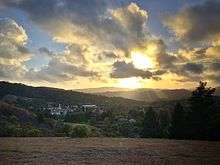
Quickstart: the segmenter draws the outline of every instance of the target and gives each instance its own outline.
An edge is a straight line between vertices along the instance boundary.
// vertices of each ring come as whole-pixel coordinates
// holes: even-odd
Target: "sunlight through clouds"
[[[136,68],[141,69],[148,69],[153,67],[153,63],[151,59],[147,56],[139,52],[136,52],[132,51],[131,53],[131,57],[132,61]]]
[[[184,81],[187,85],[199,80],[208,80],[213,84],[218,84],[220,72],[219,68],[220,64],[219,51],[220,53],[220,24],[218,16],[220,13],[220,3],[217,1],[211,1],[194,3],[184,6],[182,1],[172,14],[161,6],[154,8],[146,1],[141,2],[134,0],[115,3],[104,0],[76,0],[72,1],[64,0],[57,1],[53,0],[25,0],[13,1],[1,0],[1,9],[10,17],[11,13],[7,9],[16,13],[19,9],[21,16],[32,22],[40,31],[48,34],[50,41],[45,40],[46,44],[42,43],[29,46],[29,44],[36,36],[24,20],[17,17],[9,18],[11,20],[8,24],[3,22],[0,26],[1,31],[0,36],[1,40],[0,42],[1,52],[0,56],[1,80],[14,80],[15,78],[10,70],[16,73],[19,72],[17,81],[23,80],[28,83],[32,83],[38,81],[55,86],[55,83],[61,83],[84,81],[79,88],[84,88],[88,85],[111,86],[117,86],[121,83],[128,87],[129,85],[134,88],[145,86],[144,81],[148,81],[149,86],[163,86],[164,81],[172,82],[172,87],[176,87],[179,82]],[[44,66],[40,65],[34,68],[34,57],[38,55],[48,57],[41,60]],[[51,44],[62,45],[62,50],[58,52],[56,48],[47,46],[42,49],[42,45],[53,45]],[[152,26],[158,25],[156,29],[160,31],[156,34],[152,32]],[[166,42],[172,38],[173,46]],[[163,17],[155,16],[160,11]],[[12,64],[16,64],[16,68],[10,67]],[[4,15],[1,21],[7,19]],[[178,4],[174,3],[173,7]]]
[[[142,86],[138,78],[134,77],[130,78],[120,79],[117,85],[117,86],[122,88],[126,88],[135,89],[143,87]]]

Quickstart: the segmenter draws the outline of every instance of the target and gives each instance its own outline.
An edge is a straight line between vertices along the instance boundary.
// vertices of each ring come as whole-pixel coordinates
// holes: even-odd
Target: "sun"
[[[153,63],[150,57],[149,57],[145,55],[140,52],[138,52],[132,51],[131,54],[131,58],[133,63],[136,68],[141,69],[146,69],[151,68],[153,67]]]
[[[119,80],[118,85],[116,86],[123,88],[127,88],[134,89],[141,88],[141,84],[138,79],[139,78],[133,77],[131,78],[127,78]]]

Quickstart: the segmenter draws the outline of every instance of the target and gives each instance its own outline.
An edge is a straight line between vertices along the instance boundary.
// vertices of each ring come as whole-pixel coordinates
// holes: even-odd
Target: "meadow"
[[[0,138],[0,164],[132,164],[175,165],[220,165],[220,142],[199,141],[177,140],[155,139],[146,139],[124,138],[76,138],[54,137],[40,137],[10,138]]]

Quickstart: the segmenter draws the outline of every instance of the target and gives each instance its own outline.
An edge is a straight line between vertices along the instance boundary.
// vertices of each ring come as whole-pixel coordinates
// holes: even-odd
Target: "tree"
[[[205,87],[207,86],[207,82],[200,81],[199,84],[199,85],[192,93],[192,97],[190,98],[201,98],[199,99],[203,98],[207,98],[205,99],[213,97],[214,93],[216,89],[211,87]]]
[[[87,123],[88,121],[88,117],[86,113],[84,112],[71,113],[73,112],[69,113],[67,113],[64,118],[65,123],[66,122],[79,123]]]
[[[181,139],[184,138],[185,135],[184,135],[186,123],[185,118],[185,112],[181,104],[179,103],[177,103],[172,114],[171,126],[169,130],[171,138]]]
[[[209,139],[209,130],[208,125],[210,118],[209,118],[211,111],[213,104],[214,106],[214,101],[213,97],[215,90],[215,88],[209,87],[205,87],[207,86],[207,82],[204,82],[200,81],[199,85],[192,93],[192,95],[189,100],[190,105],[190,109],[188,113],[187,114],[186,119],[188,122],[187,129],[187,138],[194,139]]]
[[[148,137],[152,137],[150,138],[157,137],[158,137],[159,131],[159,125],[158,118],[156,113],[151,106],[148,111],[145,112],[145,115],[143,125],[143,130],[141,134],[142,134],[141,136],[145,138]]]
[[[84,125],[78,124],[79,125],[75,125],[72,129],[70,133],[70,137],[75,138],[79,137],[78,138],[88,137],[89,135],[89,128],[88,127]]]
[[[159,116],[159,127],[160,137],[164,138],[168,138],[170,133],[169,134],[170,120],[170,116],[168,112],[166,111],[160,111]]]

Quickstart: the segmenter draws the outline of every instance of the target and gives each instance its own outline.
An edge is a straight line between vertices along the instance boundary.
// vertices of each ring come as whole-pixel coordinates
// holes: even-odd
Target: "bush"
[[[56,134],[60,134],[61,135],[62,133],[62,136],[68,136],[68,135],[71,130],[72,126],[71,126],[68,124],[61,122],[57,122],[55,126],[55,132]]]
[[[33,128],[31,129],[26,132],[26,136],[31,137],[37,137],[41,136],[42,133],[39,129]]]
[[[70,137],[75,138],[79,138],[88,137],[89,135],[90,130],[89,129],[87,126],[83,125],[75,125],[70,132]]]

